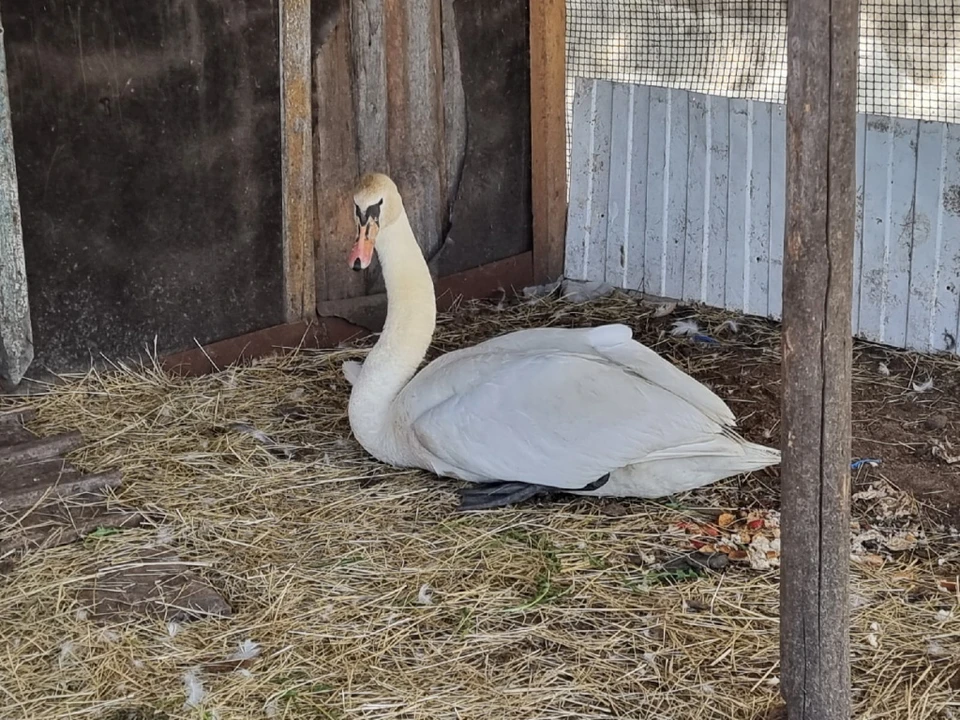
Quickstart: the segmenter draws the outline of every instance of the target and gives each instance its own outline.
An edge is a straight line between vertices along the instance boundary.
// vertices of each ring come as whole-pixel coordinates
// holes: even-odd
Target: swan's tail
[[[612,494],[636,497],[662,497],[706,486],[727,478],[759,470],[778,464],[781,459],[780,450],[746,441],[734,432],[730,431],[698,442],[659,451],[649,455],[641,461],[614,472],[609,486],[588,494]]]

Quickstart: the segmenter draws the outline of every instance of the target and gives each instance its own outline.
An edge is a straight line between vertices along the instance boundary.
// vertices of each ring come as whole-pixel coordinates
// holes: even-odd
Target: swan
[[[417,373],[433,337],[437,312],[433,280],[393,180],[377,172],[362,177],[353,195],[358,235],[347,262],[357,272],[370,266],[375,252],[382,267],[389,308],[380,338],[362,363],[347,361],[341,368],[352,386],[348,408],[349,425],[356,440],[374,458],[393,467],[417,468],[473,484],[460,492],[460,510],[478,510],[515,504],[546,493],[625,497],[663,497],[779,463],[780,451],[748,442],[737,433],[734,414],[716,394],[634,339],[630,327],[619,323],[581,329],[537,328],[513,332],[440,356]]]

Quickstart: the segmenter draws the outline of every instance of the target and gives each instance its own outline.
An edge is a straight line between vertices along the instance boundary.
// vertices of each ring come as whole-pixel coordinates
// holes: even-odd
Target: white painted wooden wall
[[[599,80],[577,79],[574,97],[565,275],[571,279],[603,281],[624,288],[779,319],[781,312],[785,166],[785,117],[782,105]],[[960,325],[960,125],[864,115],[858,117],[857,168],[858,207],[854,275],[853,327],[858,337],[902,348],[956,352]]]

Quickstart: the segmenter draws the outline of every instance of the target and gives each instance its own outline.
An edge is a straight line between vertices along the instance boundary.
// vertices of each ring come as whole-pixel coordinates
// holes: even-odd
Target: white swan
[[[747,442],[735,432],[736,418],[720,397],[634,339],[630,328],[620,323],[585,329],[542,328],[513,332],[440,357],[417,373],[435,330],[436,306],[432,279],[394,183],[383,174],[365,175],[353,196],[360,234],[348,260],[355,271],[368,267],[376,250],[382,266],[389,303],[383,332],[362,365],[348,361],[342,369],[350,382],[349,421],[355,437],[368,453],[391,466],[421,468],[439,475],[481,484],[461,492],[461,510],[504,506],[550,491],[603,496],[661,497],[779,463],[780,451]]]

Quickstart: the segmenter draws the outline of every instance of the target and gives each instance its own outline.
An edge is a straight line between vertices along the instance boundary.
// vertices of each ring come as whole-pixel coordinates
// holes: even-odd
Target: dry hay
[[[630,717],[651,720],[755,719],[778,704],[778,589],[776,567],[733,561],[722,573],[663,568],[660,563],[691,551],[690,538],[720,544],[710,523],[726,510],[754,510],[737,528],[776,506],[776,472],[654,503],[575,500],[469,515],[455,514],[455,483],[381,466],[365,457],[350,436],[344,408],[349,391],[339,363],[364,351],[351,348],[328,352],[304,351],[197,379],[175,378],[150,369],[91,373],[29,400],[39,412],[33,428],[43,434],[78,428],[90,443],[73,457],[90,471],[120,466],[127,478],[118,500],[153,514],[154,522],[136,530],[96,534],[73,546],[29,553],[0,582],[0,691],[4,718],[380,718],[537,719]],[[960,612],[954,578],[960,566],[956,540],[932,526],[917,529],[916,507],[869,469],[873,489],[856,500],[855,514],[881,535],[862,542],[853,572],[852,644],[857,718],[960,718]],[[435,348],[443,351],[512,329],[547,324],[584,325],[613,320],[632,322],[643,339],[702,377],[732,352],[743,367],[777,362],[776,332],[765,323],[745,321],[719,345],[668,335],[671,321],[623,294],[585,304],[549,300],[510,304],[470,303],[442,316]],[[234,617],[172,626],[156,621],[100,627],[77,610],[74,592],[91,557],[119,562],[156,545],[170,545],[202,571],[233,605]],[[726,315],[703,312],[699,320],[719,337]],[[898,532],[912,539],[891,548],[883,543]],[[238,669],[221,661],[246,657]]]

